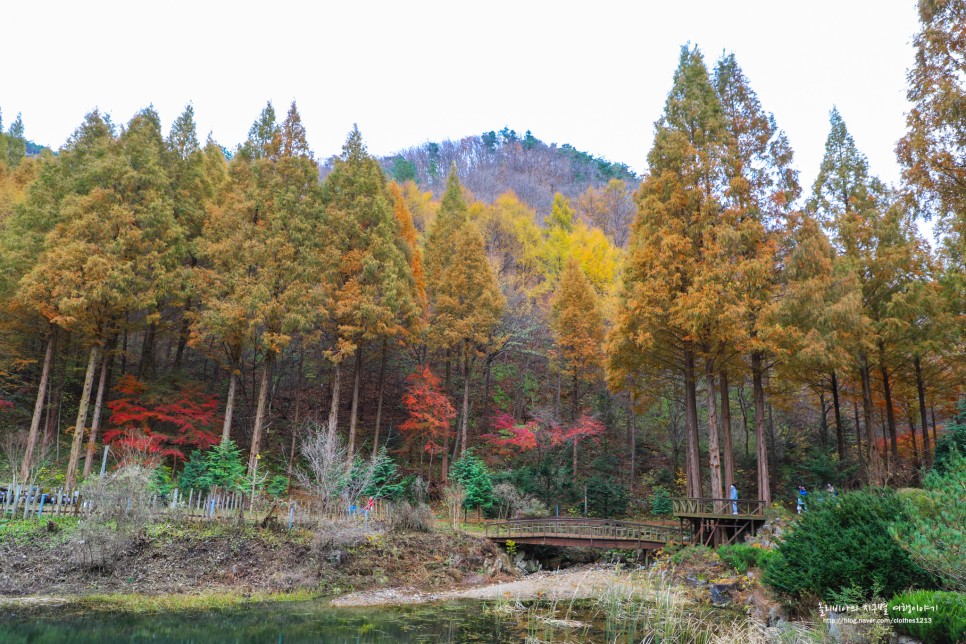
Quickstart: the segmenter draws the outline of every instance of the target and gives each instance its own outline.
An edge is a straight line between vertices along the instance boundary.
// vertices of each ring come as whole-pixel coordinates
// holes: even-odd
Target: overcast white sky
[[[711,65],[723,50],[733,51],[763,103],[790,137],[804,184],[810,187],[822,155],[830,108],[836,103],[874,171],[889,182],[899,178],[893,150],[904,129],[905,72],[913,63],[912,37],[918,28],[914,0],[860,1],[715,0],[687,2],[460,2],[257,2],[166,2],[22,1],[4,5],[0,102],[6,126],[22,111],[28,138],[58,148],[95,105],[124,123],[140,108],[153,102],[167,127],[190,100],[194,105],[201,138],[209,131],[229,149],[245,138],[248,128],[269,98],[281,114],[295,98],[317,157],[337,153],[352,123],[357,122],[372,153],[384,154],[429,140],[456,138],[508,126],[521,133],[528,129],[544,141],[568,144],[643,172],[655,121],[660,115],[682,43],[698,43]]]

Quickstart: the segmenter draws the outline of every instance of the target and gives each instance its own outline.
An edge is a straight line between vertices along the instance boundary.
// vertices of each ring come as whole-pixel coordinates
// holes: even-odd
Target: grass
[[[49,538],[53,532],[61,540],[67,536],[77,525],[78,519],[74,517],[53,517],[45,520],[27,519],[0,519],[0,541],[22,544],[28,543],[38,538]],[[48,525],[52,523],[56,527],[52,530]]]
[[[653,572],[631,572],[623,574],[592,600],[558,600],[551,603],[526,603],[509,599],[497,604],[493,613],[515,614],[525,621],[529,642],[565,642],[601,639],[610,642],[672,642],[690,644],[721,644],[735,642],[762,643],[766,641],[764,626],[737,610],[721,611],[692,602],[676,591],[671,584]],[[822,634],[807,625],[797,624],[787,632],[779,635],[781,642],[822,642]]]
[[[252,593],[243,593],[235,591],[191,594],[142,595],[138,594],[113,594],[91,595],[69,601],[68,607],[87,611],[110,612],[126,612],[142,614],[176,611],[214,610],[261,602],[285,602],[304,601],[319,598],[317,591],[298,591],[275,593],[260,592]]]

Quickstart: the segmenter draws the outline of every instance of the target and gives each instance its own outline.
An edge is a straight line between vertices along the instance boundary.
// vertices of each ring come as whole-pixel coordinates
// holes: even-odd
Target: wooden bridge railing
[[[736,515],[746,517],[764,517],[765,509],[765,502],[761,500],[743,499],[736,500],[717,498],[672,498],[673,514],[679,516],[717,516]]]
[[[537,537],[555,537],[588,540],[616,540],[629,542],[655,542],[684,541],[689,536],[679,528],[672,526],[664,526],[613,520],[598,520],[579,518],[551,518],[521,519],[486,524],[486,537],[498,539]]]

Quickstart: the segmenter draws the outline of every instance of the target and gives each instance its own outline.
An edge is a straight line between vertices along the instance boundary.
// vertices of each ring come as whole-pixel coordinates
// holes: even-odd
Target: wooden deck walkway
[[[669,542],[686,543],[700,543],[710,546],[730,544],[753,534],[764,522],[765,505],[763,501],[744,499],[735,501],[716,498],[680,498],[672,500],[674,515],[680,520],[680,527],[604,519],[550,517],[535,519],[518,519],[485,524],[486,537],[498,543],[512,542],[519,544],[625,549],[632,550],[658,550]]]
[[[735,500],[716,498],[678,498],[672,500],[673,514],[680,519],[682,530],[692,535],[692,543],[698,543],[712,547],[737,543],[749,536],[753,536],[765,521],[765,502],[760,500],[744,499]]]

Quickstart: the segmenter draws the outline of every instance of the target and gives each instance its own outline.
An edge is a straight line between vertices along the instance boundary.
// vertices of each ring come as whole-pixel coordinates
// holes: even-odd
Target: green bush
[[[667,489],[663,487],[656,487],[651,497],[650,506],[651,504],[651,513],[656,516],[670,516],[673,512],[673,506],[671,496]]]
[[[963,593],[940,591],[912,591],[894,597],[888,604],[888,616],[894,620],[924,618],[932,623],[910,623],[894,622],[893,627],[898,633],[910,636],[924,642],[940,644],[954,644],[966,638],[966,597]]]
[[[162,466],[158,466],[152,472],[149,481],[149,490],[165,501],[176,486],[172,480],[170,467]]]
[[[764,568],[766,564],[773,556],[773,551],[744,544],[735,544],[737,545],[723,546],[718,548],[717,553],[720,559],[741,574],[745,574],[750,568]]]
[[[280,498],[286,495],[288,491],[288,480],[286,476],[279,474],[271,478],[267,486],[266,491],[269,496],[276,499]]]
[[[246,481],[246,467],[240,450],[232,440],[227,440],[205,451],[199,450],[194,451],[178,478],[178,484],[184,495],[190,491],[205,492],[215,486],[226,492],[244,492],[251,486]]]
[[[396,500],[402,497],[405,491],[404,482],[400,480],[397,465],[389,455],[384,445],[379,451],[372,465],[370,483],[362,492],[363,496],[389,500]]]
[[[590,516],[601,518],[621,517],[626,514],[629,499],[625,487],[606,476],[596,475],[586,481],[586,492]]]
[[[846,494],[825,503],[814,505],[789,532],[765,569],[764,581],[783,596],[800,599],[811,595],[831,599],[836,591],[854,586],[863,590],[868,598],[877,587],[887,597],[911,587],[935,585],[934,579],[914,562],[889,533],[890,523],[908,521],[908,515],[898,496],[891,490],[863,491]]]
[[[966,488],[966,459],[955,450],[948,455],[945,470],[933,470],[925,477],[924,490],[909,490],[900,495],[910,520],[893,523],[890,529],[891,534],[917,565],[937,576],[946,590],[966,592],[966,521],[966,505],[963,501],[963,492]]]
[[[937,440],[934,453],[933,469],[941,474],[946,472],[949,467],[949,463],[957,452],[962,456],[966,456],[966,397],[959,401],[957,415],[953,420],[947,423],[946,430]]]
[[[465,508],[471,510],[479,508],[484,510],[494,503],[492,475],[484,462],[469,449],[465,454],[454,462],[450,468],[449,477],[452,481],[459,484],[465,490],[466,496],[463,504]]]
[[[693,545],[695,546],[685,547],[671,555],[671,560],[673,564],[678,565],[712,557],[714,551],[712,549],[702,545]]]

